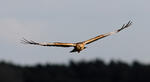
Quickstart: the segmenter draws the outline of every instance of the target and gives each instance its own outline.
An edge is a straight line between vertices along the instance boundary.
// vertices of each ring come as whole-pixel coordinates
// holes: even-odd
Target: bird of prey
[[[108,36],[119,32],[124,29],[130,26],[132,23],[130,20],[127,24],[123,24],[121,28],[112,32],[107,33],[99,35],[95,37],[81,42],[73,43],[69,43],[55,42],[49,42],[51,43],[45,42],[41,42],[41,43],[30,40],[27,40],[23,38],[22,42],[26,44],[30,44],[44,46],[49,46],[64,47],[73,47],[75,48],[71,51],[70,52],[70,53],[75,52],[81,53],[79,52],[86,48],[85,45],[86,45],[98,40]]]

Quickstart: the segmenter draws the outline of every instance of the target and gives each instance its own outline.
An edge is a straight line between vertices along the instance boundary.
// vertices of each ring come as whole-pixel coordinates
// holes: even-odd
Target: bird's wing
[[[40,43],[30,40],[30,41],[23,38],[22,42],[20,43],[29,44],[37,45],[44,46],[50,46],[63,47],[74,47],[76,45],[73,43],[59,43],[61,42],[48,43],[46,42]]]
[[[86,44],[88,44],[100,39],[113,34],[117,33],[126,28],[130,26],[132,23],[130,20],[127,24],[123,24],[123,26],[119,29],[112,32],[111,32],[97,36],[88,40],[84,41],[82,41]]]

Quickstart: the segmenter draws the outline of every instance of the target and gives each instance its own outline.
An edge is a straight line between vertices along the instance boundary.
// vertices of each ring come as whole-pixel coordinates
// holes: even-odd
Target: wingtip
[[[34,41],[30,40],[30,41],[26,39],[23,37],[21,41],[21,43],[26,44],[32,44],[37,45],[38,43]]]
[[[20,43],[25,44],[27,44],[28,40],[23,37],[24,38],[22,38]]]
[[[130,22],[129,20],[127,24],[123,24],[121,28],[116,31],[119,32],[124,29],[132,25],[133,22],[130,20]]]
[[[130,20],[126,25],[130,26],[130,24],[131,26],[133,22]]]

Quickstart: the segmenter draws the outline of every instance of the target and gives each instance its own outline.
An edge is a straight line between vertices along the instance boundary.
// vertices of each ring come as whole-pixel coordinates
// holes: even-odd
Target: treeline
[[[75,62],[71,61],[69,65],[54,65],[50,64],[44,65],[28,66],[19,66],[8,63],[2,62],[0,64],[0,82],[150,82],[150,65],[145,65],[140,63],[136,61],[129,65],[129,64],[119,61],[116,62],[112,61],[111,62],[107,64],[104,62],[100,60],[93,60],[95,61],[85,62],[86,61],[79,62]]]

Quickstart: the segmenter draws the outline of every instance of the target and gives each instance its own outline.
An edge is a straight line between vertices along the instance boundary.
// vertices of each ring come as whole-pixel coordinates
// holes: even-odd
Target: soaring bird
[[[98,40],[110,35],[117,33],[126,28],[130,26],[131,26],[132,22],[130,20],[127,24],[123,24],[121,28],[112,32],[107,33],[99,35],[95,37],[81,42],[73,43],[69,43],[55,42],[50,43],[46,42],[41,42],[41,43],[30,40],[28,40],[24,38],[23,38],[22,42],[26,44],[30,44],[44,46],[49,46],[64,47],[73,47],[75,48],[71,51],[70,52],[70,53],[75,52],[81,53],[79,52],[86,48],[85,45],[86,45]]]

